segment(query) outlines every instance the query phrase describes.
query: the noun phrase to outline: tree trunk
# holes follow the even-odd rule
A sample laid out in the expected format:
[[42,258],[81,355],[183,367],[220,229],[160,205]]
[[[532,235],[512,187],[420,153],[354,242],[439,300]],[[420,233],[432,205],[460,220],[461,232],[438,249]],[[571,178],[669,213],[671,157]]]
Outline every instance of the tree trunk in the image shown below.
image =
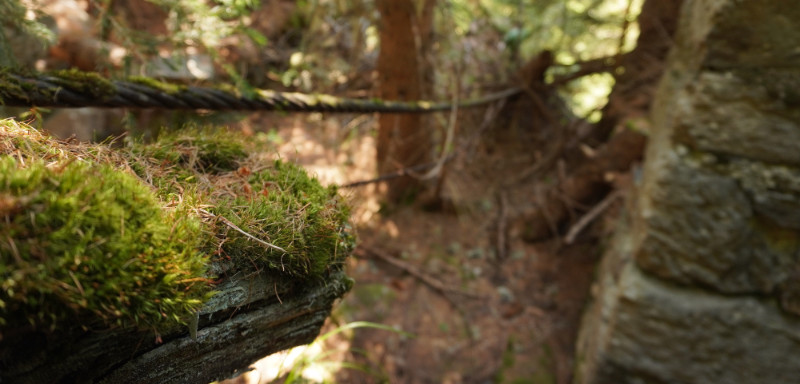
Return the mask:
[[17,383],[178,383],[194,383],[203,384],[232,376],[260,358],[276,352],[313,341],[331,310],[333,302],[344,295],[351,286],[351,280],[341,271],[334,271],[325,281],[314,284],[292,282],[254,273],[246,277],[224,281],[216,288],[219,292],[207,304],[199,316],[199,323],[195,338],[190,336],[189,326],[160,336],[164,343],[156,344],[154,333],[125,329],[102,331],[84,331],[76,330],[54,334],[26,331],[4,334],[0,347],[0,382]]
[[[378,0],[377,5],[381,15],[380,41],[381,47],[377,65],[380,78],[380,98],[387,100],[418,100],[423,98],[422,75],[422,63],[417,43],[428,36],[420,31],[431,31],[430,26],[422,26],[420,20],[428,23],[432,22],[432,17],[418,17],[412,0]],[[404,168],[429,162],[431,158],[432,140],[430,131],[424,128],[422,115],[414,114],[381,114],[379,121],[377,155],[378,173],[383,174],[390,173]],[[391,202],[398,202],[413,196],[422,189],[421,181],[411,176],[402,176],[388,182],[387,199]],[[419,47],[428,45],[421,43]]]

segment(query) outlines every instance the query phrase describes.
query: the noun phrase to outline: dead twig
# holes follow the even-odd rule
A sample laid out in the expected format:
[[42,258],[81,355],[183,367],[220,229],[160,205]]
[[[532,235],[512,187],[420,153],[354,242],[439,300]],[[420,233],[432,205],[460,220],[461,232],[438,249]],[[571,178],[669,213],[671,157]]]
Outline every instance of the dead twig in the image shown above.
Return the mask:
[[568,138],[568,131],[572,131],[579,120],[572,121],[565,125],[559,123],[556,118],[546,105],[544,101],[534,90],[529,87],[523,88],[524,93],[530,97],[541,114],[546,120],[550,129],[555,130],[556,136],[554,143],[549,148],[545,156],[530,167],[522,171],[515,177],[506,184],[510,186],[519,184],[552,168],[555,163],[562,154]]
[[434,278],[420,271],[417,267],[404,262],[381,250],[373,248],[362,247],[357,247],[354,253],[359,254],[363,257],[376,257],[388,263],[405,271],[420,281],[441,294],[452,293],[475,299],[485,299],[486,297],[472,293],[463,291],[459,289],[446,286],[442,283]]
[[508,200],[507,193],[499,191],[496,197],[499,209],[495,229],[496,235],[494,243],[497,261],[501,261],[505,260],[508,254],[509,247],[508,240]]
[[567,74],[556,76],[550,84],[548,85],[556,87],[564,85],[572,81],[592,74],[610,72],[611,72],[620,65],[621,59],[620,55],[613,55],[615,56],[603,57],[589,60],[570,65],[579,69]]
[[646,139],[642,134],[632,131],[625,131],[616,135],[603,146],[598,149],[595,157],[586,159],[571,172],[568,177],[543,195],[541,200],[535,200],[540,209],[526,215],[522,219],[525,224],[524,240],[532,242],[545,239],[557,234],[550,222],[559,227],[569,219],[572,207],[589,206],[605,198],[611,188],[604,175],[609,172],[627,172],[633,164],[641,158]]
[[632,0],[629,0],[624,13],[623,17],[623,21],[621,29],[621,33],[618,41],[617,54],[617,60],[619,63],[619,58],[623,55],[623,51],[625,42],[629,28],[630,24],[630,15],[633,2]]
[[607,209],[608,209],[613,202],[622,195],[622,190],[615,190],[615,191],[606,196],[601,202],[597,204],[589,211],[578,220],[575,224],[571,226],[565,238],[565,244],[572,244],[577,236],[582,230]]
[[507,101],[507,99],[502,99],[495,103],[489,105],[484,113],[483,119],[477,130],[464,140],[462,141],[461,146],[463,153],[467,153],[469,157],[473,156],[477,146],[480,141],[482,136],[495,124],[498,114],[503,111]]
[[[404,168],[394,172],[381,175],[375,178],[366,180],[362,180],[340,185],[339,188],[354,188],[364,186],[370,184],[386,181],[405,176],[413,176],[417,174],[417,172],[423,172],[430,168],[435,167],[439,164],[439,160],[436,161]],[[446,156],[444,161],[448,162],[455,158],[455,153],[451,153]]]
[[275,295],[280,304],[284,304],[283,303],[279,295],[277,288],[277,283],[274,283],[274,289]]

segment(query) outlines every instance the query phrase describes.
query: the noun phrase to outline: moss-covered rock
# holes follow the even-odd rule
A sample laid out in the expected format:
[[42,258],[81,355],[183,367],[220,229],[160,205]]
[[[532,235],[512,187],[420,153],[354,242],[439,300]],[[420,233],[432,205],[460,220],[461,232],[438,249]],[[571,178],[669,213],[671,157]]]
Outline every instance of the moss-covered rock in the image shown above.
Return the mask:
[[187,322],[213,292],[213,281],[238,274],[268,273],[280,278],[320,282],[332,271],[340,270],[355,241],[347,231],[348,209],[333,187],[327,189],[298,166],[277,160],[217,130],[194,128],[164,135],[156,142],[115,150],[107,146],[59,142],[13,120],[0,120],[0,218],[4,223],[0,228],[0,330],[30,325],[37,329],[53,329],[64,326],[100,327],[133,325],[159,330]]

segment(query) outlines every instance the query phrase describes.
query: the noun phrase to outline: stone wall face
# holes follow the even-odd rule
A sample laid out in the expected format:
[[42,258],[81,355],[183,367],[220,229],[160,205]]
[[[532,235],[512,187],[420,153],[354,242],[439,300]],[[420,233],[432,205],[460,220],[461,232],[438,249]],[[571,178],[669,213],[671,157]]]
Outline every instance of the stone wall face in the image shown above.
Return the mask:
[[654,104],[653,125],[641,181],[599,270],[595,300],[587,310],[578,343],[576,383],[800,383],[800,7],[788,0],[741,1],[737,0],[686,0],[671,57]]

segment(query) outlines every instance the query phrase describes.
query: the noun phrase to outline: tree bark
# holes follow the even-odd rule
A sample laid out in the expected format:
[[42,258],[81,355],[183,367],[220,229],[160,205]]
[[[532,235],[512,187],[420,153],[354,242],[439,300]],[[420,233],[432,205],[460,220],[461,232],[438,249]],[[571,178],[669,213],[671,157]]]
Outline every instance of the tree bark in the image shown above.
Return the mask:
[[162,343],[157,345],[154,333],[127,329],[103,331],[85,331],[75,330],[52,334],[31,331],[6,334],[0,344],[0,382],[17,383],[204,383],[230,377],[258,359],[281,350],[312,342],[330,313],[333,302],[348,291],[352,282],[342,271],[333,271],[325,282],[311,283],[299,283],[255,273],[243,278],[229,278],[217,287],[218,293],[208,302],[200,314],[196,338],[191,337],[188,327],[161,335]]
[[[380,98],[387,100],[418,100],[423,98],[423,89],[421,83],[423,66],[419,56],[418,41],[427,37],[419,31],[430,31],[430,26],[422,26],[420,20],[431,23],[432,17],[417,18],[413,0],[378,0],[377,6],[381,16],[380,41],[381,47],[377,65],[380,78]],[[414,114],[381,114],[379,121],[377,152],[378,173],[383,174],[390,173],[401,169],[429,162],[431,158],[432,140],[430,131],[424,128],[422,115]],[[387,199],[391,202],[398,202],[413,196],[422,189],[422,181],[407,175],[388,181]]]

